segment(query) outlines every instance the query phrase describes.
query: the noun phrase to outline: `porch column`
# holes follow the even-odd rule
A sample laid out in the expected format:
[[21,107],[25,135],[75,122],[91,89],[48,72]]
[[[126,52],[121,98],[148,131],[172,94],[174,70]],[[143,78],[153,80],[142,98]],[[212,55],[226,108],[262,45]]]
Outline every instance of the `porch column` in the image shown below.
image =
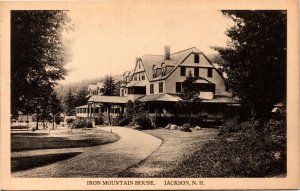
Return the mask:
[[95,102],[94,101],[92,106],[93,108],[93,120],[95,117]]
[[87,110],[86,108],[87,116],[87,121],[89,118],[89,103],[87,103]]

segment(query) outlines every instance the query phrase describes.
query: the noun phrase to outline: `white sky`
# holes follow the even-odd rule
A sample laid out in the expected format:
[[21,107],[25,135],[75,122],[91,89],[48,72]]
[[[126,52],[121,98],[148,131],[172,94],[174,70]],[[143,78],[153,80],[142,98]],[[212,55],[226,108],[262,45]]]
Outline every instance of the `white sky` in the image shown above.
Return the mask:
[[145,7],[137,5],[133,6],[118,4],[107,3],[100,6],[92,8],[79,8],[75,10],[70,10],[69,14],[76,26],[75,31],[68,35],[68,39],[72,41],[71,50],[73,54],[72,61],[65,66],[71,70],[66,78],[65,82],[71,82],[108,75],[120,74],[126,71],[133,69],[135,64],[135,58],[147,54],[163,54],[165,45],[171,46],[171,53],[186,49],[195,46],[207,54],[215,52],[209,47],[214,46],[225,46],[228,38],[224,35],[226,28],[230,26],[231,22],[228,18],[224,17],[221,12],[214,10],[207,10],[191,6],[176,6],[161,4]]

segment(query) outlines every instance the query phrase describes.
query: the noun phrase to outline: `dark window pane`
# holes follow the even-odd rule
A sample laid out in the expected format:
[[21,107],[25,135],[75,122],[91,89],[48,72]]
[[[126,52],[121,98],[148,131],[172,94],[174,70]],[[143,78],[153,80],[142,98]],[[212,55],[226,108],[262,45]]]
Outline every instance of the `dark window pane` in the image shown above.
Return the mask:
[[199,54],[195,54],[194,57],[194,63],[199,63]]
[[180,93],[182,88],[182,83],[180,82],[176,82],[176,92]]
[[185,67],[181,67],[181,73],[180,71],[181,75],[182,76],[186,76],[186,68]]
[[207,75],[208,77],[212,77],[213,73],[212,75],[212,68],[208,68],[208,72]]
[[162,93],[163,91],[163,82],[160,82],[159,85],[159,93]]
[[153,94],[154,92],[154,84],[150,84],[150,94]]

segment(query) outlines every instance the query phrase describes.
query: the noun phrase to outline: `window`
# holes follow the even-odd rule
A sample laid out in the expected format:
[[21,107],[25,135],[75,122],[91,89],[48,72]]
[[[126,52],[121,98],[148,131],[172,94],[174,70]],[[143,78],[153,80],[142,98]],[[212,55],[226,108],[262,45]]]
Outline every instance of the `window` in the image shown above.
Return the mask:
[[150,94],[153,94],[154,92],[154,84],[150,84]]
[[153,78],[156,78],[156,69],[153,69]]
[[140,68],[140,62],[138,65],[140,70],[141,66]]
[[179,93],[181,92],[182,88],[182,83],[180,82],[176,82],[176,92]]
[[194,68],[194,75],[195,77],[199,77],[199,68]]
[[211,92],[215,93],[215,84],[211,83],[208,84],[204,83],[200,83],[199,85],[198,83],[200,91],[203,92]]
[[208,77],[212,77],[213,76],[212,72],[212,68],[208,68],[207,73],[208,71],[207,75]]
[[142,80],[145,80],[145,76],[143,74],[142,76]]
[[186,68],[185,67],[181,67],[180,75],[182,76],[186,76]]
[[163,82],[159,82],[159,93],[163,93]]
[[199,63],[199,54],[194,54],[194,63]]
[[162,70],[162,76],[165,76],[166,74],[166,67],[163,67]]

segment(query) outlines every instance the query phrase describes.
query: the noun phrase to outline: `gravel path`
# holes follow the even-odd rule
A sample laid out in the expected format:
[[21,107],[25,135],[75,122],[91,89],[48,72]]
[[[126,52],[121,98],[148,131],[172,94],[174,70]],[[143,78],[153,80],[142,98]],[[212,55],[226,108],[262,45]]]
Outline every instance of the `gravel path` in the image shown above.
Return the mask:
[[119,135],[121,139],[114,143],[92,147],[84,148],[83,153],[67,160],[44,166],[35,168],[30,170],[20,171],[12,174],[13,177],[114,177],[120,172],[138,163],[149,156],[153,152],[161,145],[161,140],[143,132],[123,127],[97,127],[100,129],[113,132]]

